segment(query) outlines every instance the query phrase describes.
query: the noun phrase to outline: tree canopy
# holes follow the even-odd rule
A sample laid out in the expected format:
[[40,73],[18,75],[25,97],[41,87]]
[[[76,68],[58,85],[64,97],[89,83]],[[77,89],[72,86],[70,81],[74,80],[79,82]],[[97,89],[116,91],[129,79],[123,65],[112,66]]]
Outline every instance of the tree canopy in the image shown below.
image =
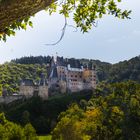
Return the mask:
[[0,113],[0,139],[3,140],[38,140],[38,138],[37,138],[35,129],[33,128],[31,124],[27,124],[23,127],[19,125],[9,121],[6,119],[4,114],[2,113]]
[[0,0],[0,40],[6,41],[6,37],[11,35],[15,35],[15,30],[24,29],[26,29],[27,25],[32,26],[32,22],[30,21],[30,17],[42,10],[46,10],[50,13],[58,11],[56,10],[59,6],[59,10],[58,10],[60,14],[64,15],[65,19],[68,18],[70,13],[72,13],[73,17],[73,19],[76,23],[76,27],[80,27],[82,32],[86,32],[94,26],[96,26],[96,20],[106,14],[114,15],[116,17],[124,19],[125,18],[129,18],[130,11],[120,9],[117,5],[122,0],[116,0],[118,1],[112,0],[64,0],[60,1],[52,0]]
[[100,90],[98,89],[96,90],[96,94],[87,102],[88,101],[81,100],[80,104],[72,104],[72,106],[66,111],[61,113],[59,117],[59,121],[56,126],[52,133],[52,140],[60,140],[58,139],[65,140],[139,140],[140,138],[140,102],[140,84],[139,84],[135,82],[129,81],[127,82],[111,84],[107,85],[107,84],[100,86]]

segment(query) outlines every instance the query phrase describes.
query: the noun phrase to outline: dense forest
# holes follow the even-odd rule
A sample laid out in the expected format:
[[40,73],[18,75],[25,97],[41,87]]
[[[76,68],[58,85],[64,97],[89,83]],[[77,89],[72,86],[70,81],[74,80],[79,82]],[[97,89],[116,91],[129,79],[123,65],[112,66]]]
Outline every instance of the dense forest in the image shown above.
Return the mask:
[[[2,64],[0,66],[0,93],[2,92],[2,88],[6,88],[7,89],[9,93],[13,93],[18,92],[19,88],[19,85],[21,80],[26,78],[31,79],[35,81],[37,81],[39,80],[42,73],[44,73],[47,77],[47,64],[51,63],[50,62],[51,58],[50,56],[41,56],[35,57],[31,56],[29,57],[23,57],[19,59],[12,60],[11,62]],[[97,75],[98,79],[98,82],[100,82],[104,81],[110,83],[119,82],[124,81],[131,80],[135,81],[140,82],[140,58],[139,56],[126,61],[120,62],[116,64],[112,64],[104,62],[99,61],[99,60],[79,59],[78,60],[81,64],[91,66],[92,64],[96,66]],[[73,63],[77,62],[77,59],[72,58],[69,60],[73,62]]]
[[36,130],[34,129],[30,123],[26,124],[24,127],[18,124],[12,122],[6,119],[4,113],[0,113],[0,140],[38,140],[38,138],[36,134]]
[[75,103],[73,102],[78,103],[83,99],[86,101],[88,101],[92,96],[92,91],[82,91],[84,92],[70,94],[62,95],[58,94],[57,96],[51,97],[47,100],[42,100],[42,99],[38,97],[34,97],[30,99],[24,100],[20,100],[13,102],[9,104],[0,104],[0,112],[4,112],[6,116],[7,119],[11,121],[21,125],[21,126],[25,126],[27,124],[31,123],[35,129],[38,134],[49,134],[55,126],[57,122],[57,119],[60,113],[66,110],[70,104]]
[[128,81],[130,82],[124,82],[112,84],[102,84],[100,88],[94,93],[92,98],[87,102],[88,101],[83,100],[78,104],[72,104],[69,108],[69,109],[59,115],[59,121],[56,126],[52,132],[52,140],[108,140],[139,140],[140,138],[140,84],[134,82]]

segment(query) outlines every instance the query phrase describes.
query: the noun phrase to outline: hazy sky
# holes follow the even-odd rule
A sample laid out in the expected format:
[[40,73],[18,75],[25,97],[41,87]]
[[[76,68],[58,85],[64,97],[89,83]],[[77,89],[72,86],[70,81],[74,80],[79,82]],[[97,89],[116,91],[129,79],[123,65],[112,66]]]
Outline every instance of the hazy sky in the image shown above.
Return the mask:
[[[55,46],[47,46],[44,44],[52,43],[56,42],[59,38],[61,34],[61,30],[63,26],[64,22],[63,17],[57,14],[50,16],[45,12],[39,12],[32,20],[34,24],[34,28],[28,28],[27,31],[17,31],[16,36],[8,38],[6,43],[0,43],[0,63],[16,58],[19,58],[23,56],[28,56],[32,55],[35,56],[42,55],[44,56],[49,55],[53,55],[57,52],[59,56],[70,57],[81,58],[100,59],[98,60],[114,63],[128,59],[135,56],[140,55],[140,12],[139,8],[140,4],[140,0],[121,0],[125,2],[120,7],[130,9],[134,12],[131,15],[132,20],[123,20],[117,19],[111,16],[105,16],[103,19],[99,20],[97,28],[93,27],[93,29],[87,33],[83,34],[79,31],[75,32],[73,28],[68,27],[66,31],[65,35],[63,39],[60,43]],[[71,18],[68,24],[73,24]]]

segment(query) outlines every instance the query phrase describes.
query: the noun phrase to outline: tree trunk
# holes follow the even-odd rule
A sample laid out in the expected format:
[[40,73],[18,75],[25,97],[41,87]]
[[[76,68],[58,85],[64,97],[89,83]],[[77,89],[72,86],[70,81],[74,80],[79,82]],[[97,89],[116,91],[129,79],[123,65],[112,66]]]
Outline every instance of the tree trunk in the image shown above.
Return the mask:
[[54,1],[52,0],[2,0],[2,2],[0,2],[0,32],[3,32],[5,28],[10,26],[10,25],[16,21],[24,19],[26,17],[31,16],[40,11],[44,9],[48,6]]

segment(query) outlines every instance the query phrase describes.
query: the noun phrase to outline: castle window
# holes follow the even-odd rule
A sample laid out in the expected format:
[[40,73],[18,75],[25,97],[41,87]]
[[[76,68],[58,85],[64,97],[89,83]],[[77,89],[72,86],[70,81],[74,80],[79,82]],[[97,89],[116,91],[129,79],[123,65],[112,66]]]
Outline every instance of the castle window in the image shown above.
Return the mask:
[[57,85],[56,83],[56,87],[59,87],[58,83]]
[[86,81],[84,78],[83,82],[85,83]]

